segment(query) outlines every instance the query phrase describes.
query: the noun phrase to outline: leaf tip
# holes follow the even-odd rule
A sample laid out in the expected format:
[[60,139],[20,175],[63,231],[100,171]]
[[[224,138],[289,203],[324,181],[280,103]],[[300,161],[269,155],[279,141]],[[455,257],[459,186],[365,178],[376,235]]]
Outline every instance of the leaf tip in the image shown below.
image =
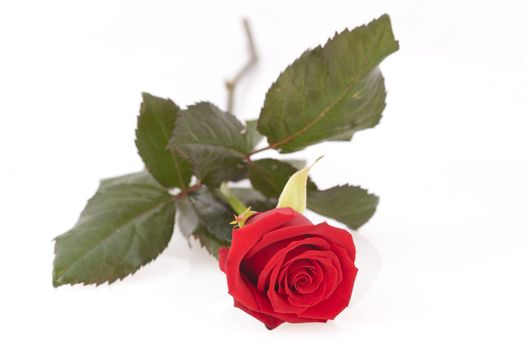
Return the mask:
[[141,96],[143,101],[146,102],[152,100],[156,98],[154,95],[147,92],[143,92],[145,91],[141,92]]

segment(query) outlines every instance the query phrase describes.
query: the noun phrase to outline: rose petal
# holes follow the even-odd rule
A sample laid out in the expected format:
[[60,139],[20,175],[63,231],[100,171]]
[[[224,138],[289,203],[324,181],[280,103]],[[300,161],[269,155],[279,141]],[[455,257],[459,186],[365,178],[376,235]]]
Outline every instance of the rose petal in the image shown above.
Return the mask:
[[347,230],[342,229],[334,227],[330,225],[325,222],[315,225],[314,232],[315,233],[336,244],[347,251],[349,258],[353,261],[355,261],[356,250],[352,236]]
[[[272,259],[278,253],[286,249],[289,244],[296,241],[298,235],[304,236],[304,232],[309,228],[313,231],[314,225],[302,225],[300,226],[293,226],[281,228],[274,231],[286,237],[291,236],[295,238],[287,238],[269,245],[262,239],[258,242],[255,245],[245,256],[241,264],[241,270],[256,284],[258,280],[260,280],[259,276],[261,272],[270,259]],[[325,242],[326,249],[329,249],[329,243]]]
[[276,245],[276,247],[283,247],[291,241],[300,239],[305,238],[314,234],[317,230],[315,226],[310,224],[305,225],[287,226],[280,229],[275,230],[263,236],[259,242],[250,249],[250,251],[247,255],[247,257],[253,256],[258,253],[262,250],[272,246]]
[[287,247],[273,257],[267,264],[259,276],[258,289],[261,290],[261,287],[267,286],[267,295],[275,311],[281,313],[300,313],[305,310],[306,306],[296,307],[288,302],[288,300],[279,295],[276,291],[275,286],[277,282],[279,272],[287,255],[295,256],[294,252],[294,248],[301,252],[298,256],[308,252],[324,252],[317,250],[312,250],[311,246],[329,246],[325,240],[318,237],[308,237],[308,238],[290,243]]
[[320,301],[325,293],[325,285],[323,277],[322,279],[322,271],[318,274],[321,278],[317,282],[312,284],[312,289],[307,293],[298,292],[289,294],[287,299],[290,304],[296,306],[306,308],[316,304]]
[[297,314],[290,311],[284,313],[276,312],[267,297],[262,295],[256,290],[254,286],[249,283],[246,283],[247,288],[251,290],[257,304],[256,308],[247,307],[245,304],[244,307],[254,313],[258,313],[274,317],[287,322],[299,323],[302,322],[324,321],[327,318],[304,318],[297,316]]
[[291,241],[287,246],[274,253],[272,257],[267,261],[259,275],[257,286],[259,290],[263,290],[269,285],[268,281],[268,277],[272,271],[276,268],[280,269],[280,267],[285,259],[290,255],[295,255],[293,251],[300,247],[306,247],[299,250],[295,253],[301,253],[305,248],[309,251],[313,249],[312,247],[319,247],[329,249],[330,245],[323,239],[316,237],[308,237],[303,239],[295,241]]
[[323,288],[318,289],[315,293],[309,294],[305,294],[293,293],[289,295],[288,300],[292,305],[299,306],[303,306],[303,309],[316,305],[329,297],[335,290],[341,281],[341,271],[337,257],[330,251],[307,251],[293,259],[292,263],[298,260],[304,260],[308,259],[317,262],[322,270],[324,280],[323,283]]
[[229,248],[223,247],[221,248],[219,248],[218,252],[219,262],[219,266],[221,271],[225,272],[225,263],[229,252]]
[[335,244],[332,248],[335,254],[338,256],[342,272],[342,280],[333,292],[330,297],[322,301],[318,304],[312,307],[307,309],[299,314],[300,317],[306,317],[334,319],[342,310],[348,306],[350,300],[355,279],[358,270],[355,266],[349,255],[347,250],[336,245]]
[[[324,274],[318,262],[310,260],[305,260],[304,262],[305,266],[309,265],[313,267],[312,278],[313,279],[310,293],[318,289],[324,289]],[[293,295],[294,291],[289,288],[291,282],[288,276],[293,272],[295,268],[293,263],[282,267],[279,276],[279,282],[283,290],[280,294],[289,295]]]
[[[318,288],[320,284],[324,279],[323,277],[324,275],[319,263],[314,260],[298,260],[289,265],[289,269],[286,267],[287,273],[287,279],[289,278],[288,286],[295,283],[294,279],[301,273],[306,273],[307,275],[308,283],[298,285],[295,289],[298,294],[309,294],[313,292]],[[290,295],[294,293],[290,290]]]
[[273,215],[267,215],[247,225],[242,228],[233,230],[232,235],[233,237],[231,246],[228,255],[223,264],[224,270],[227,276],[228,289],[231,295],[241,303],[247,307],[254,310],[258,308],[256,297],[253,293],[254,289],[250,290],[247,286],[240,270],[240,264],[246,254],[263,235],[268,232],[276,229],[293,219],[297,213],[291,209],[287,208],[273,211]]
[[[236,306],[265,323],[268,328],[274,328],[283,322],[324,322],[335,317],[349,302],[357,270],[354,265],[355,249],[351,235],[345,230],[333,227],[325,223],[313,226],[305,217],[289,208],[281,208],[254,215],[245,227],[232,231],[233,240],[232,248],[219,251],[219,264],[227,275],[229,292],[234,298]],[[301,271],[295,272],[292,261],[298,261],[301,255],[310,260],[310,264],[305,260]],[[321,238],[315,245],[294,245],[293,242]],[[288,273],[281,274],[287,270],[295,275],[295,280],[286,280]],[[294,293],[285,290],[288,283],[295,284]],[[316,261],[320,267],[313,270],[311,261]],[[291,229],[296,226],[308,226],[306,230]],[[320,289],[323,293],[321,298],[314,296]],[[301,303],[308,306],[299,307]],[[334,253],[326,255],[326,251]],[[319,287],[314,288],[319,281]],[[308,293],[311,289],[316,291]],[[256,287],[261,287],[262,292]]]

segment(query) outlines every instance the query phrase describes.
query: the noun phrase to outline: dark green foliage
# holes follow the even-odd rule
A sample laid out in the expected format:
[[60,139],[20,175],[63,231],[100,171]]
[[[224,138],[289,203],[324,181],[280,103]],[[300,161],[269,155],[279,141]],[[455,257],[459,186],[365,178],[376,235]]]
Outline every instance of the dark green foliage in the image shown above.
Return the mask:
[[111,283],[118,279],[122,279],[157,257],[166,247],[172,235],[174,224],[175,209],[172,198],[164,188],[154,183],[152,179],[140,174],[102,181],[100,188],[94,196],[89,200],[78,221],[72,229],[55,239],[55,256],[53,274],[53,282],[55,286],[80,283],[91,284]]
[[345,30],[337,34],[324,45],[307,51],[284,71],[268,91],[260,116],[258,128],[261,133],[266,136],[271,147],[286,153],[300,150],[308,146],[324,141],[349,141],[356,131],[372,127],[378,123],[385,105],[386,94],[383,77],[377,65],[385,58],[400,48],[394,37],[388,15],[384,15],[366,25],[358,27],[351,31]]
[[174,150],[167,149],[167,146],[173,132],[177,115],[180,110],[171,100],[159,98],[143,92],[143,98],[138,119],[135,144],[148,170],[159,183],[168,188],[175,187],[185,189],[189,184],[192,174],[188,161],[183,158]]

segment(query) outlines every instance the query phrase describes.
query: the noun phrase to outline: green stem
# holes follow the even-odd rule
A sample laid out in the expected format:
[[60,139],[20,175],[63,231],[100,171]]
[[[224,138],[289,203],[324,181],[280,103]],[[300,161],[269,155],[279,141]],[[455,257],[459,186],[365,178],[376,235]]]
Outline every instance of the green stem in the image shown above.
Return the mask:
[[244,203],[237,197],[235,196],[227,186],[226,182],[222,183],[219,190],[220,192],[231,207],[236,213],[238,215],[245,213],[248,209]]

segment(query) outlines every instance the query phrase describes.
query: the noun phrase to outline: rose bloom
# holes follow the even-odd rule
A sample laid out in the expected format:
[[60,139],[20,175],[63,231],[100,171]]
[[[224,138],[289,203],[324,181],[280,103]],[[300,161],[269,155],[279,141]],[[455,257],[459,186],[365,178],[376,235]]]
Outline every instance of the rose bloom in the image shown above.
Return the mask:
[[285,322],[299,323],[306,322],[325,322],[336,317],[342,310],[348,306],[357,272],[355,265],[355,246],[351,235],[348,231],[331,226],[326,223],[314,225],[306,217],[290,208],[279,208],[256,214],[248,220],[244,227],[233,230],[231,247],[219,249],[219,262],[221,270],[226,274],[229,293],[234,297],[234,305],[263,322],[269,330]]

